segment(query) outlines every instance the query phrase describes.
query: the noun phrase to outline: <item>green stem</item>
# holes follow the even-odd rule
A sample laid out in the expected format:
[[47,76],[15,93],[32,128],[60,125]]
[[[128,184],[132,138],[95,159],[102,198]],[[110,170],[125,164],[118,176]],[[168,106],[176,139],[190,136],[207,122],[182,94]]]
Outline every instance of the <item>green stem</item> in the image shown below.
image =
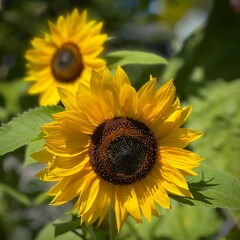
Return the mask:
[[93,230],[90,226],[88,229],[88,231],[90,234],[92,240],[97,240],[97,239]]
[[112,208],[110,207],[108,212],[109,218],[109,226],[110,240],[117,240],[118,238],[118,234],[117,230],[116,221],[115,214]]

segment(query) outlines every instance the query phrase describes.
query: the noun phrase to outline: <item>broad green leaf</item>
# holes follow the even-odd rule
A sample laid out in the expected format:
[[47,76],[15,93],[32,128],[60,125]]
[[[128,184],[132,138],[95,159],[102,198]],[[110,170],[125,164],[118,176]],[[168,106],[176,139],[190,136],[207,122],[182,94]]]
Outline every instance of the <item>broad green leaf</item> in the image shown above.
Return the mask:
[[120,51],[115,51],[110,53],[105,56],[106,61],[107,59],[108,66],[110,69],[115,68],[118,66],[122,66],[132,64],[142,64],[146,65],[155,64],[167,64],[167,60],[162,57],[152,53],[147,52],[135,51],[129,51],[124,50]]
[[142,224],[137,224],[135,220],[128,216],[127,222],[123,226],[120,236],[119,240],[127,239],[130,240],[141,239],[141,240],[164,239],[178,240],[195,239],[210,239],[210,235],[211,236],[217,233],[218,229],[221,224],[223,220],[219,218],[219,216],[215,209],[206,208],[202,207],[193,207],[181,205],[177,205],[172,207],[172,209],[166,210],[164,214],[161,214],[159,218],[153,217],[152,221],[148,222],[144,219]]
[[184,198],[176,196],[172,196],[172,198],[184,204],[195,206],[204,206],[216,208],[218,207],[225,208],[240,209],[240,203],[239,199],[240,193],[240,181],[236,178],[232,176],[222,172],[218,171],[214,168],[212,168],[202,163],[200,167],[195,170],[199,174],[193,177],[189,177],[187,181],[188,181],[189,188],[191,192],[194,197],[193,199],[189,198]]
[[0,192],[1,192],[5,193],[9,195],[14,199],[22,204],[26,206],[29,206],[31,203],[29,199],[28,200],[27,196],[20,192],[18,192],[18,191],[3,183],[0,183]]
[[3,125],[0,129],[0,143],[1,141],[0,150],[0,155],[10,152],[22,146],[27,144],[34,139],[39,135],[41,131],[40,127],[45,123],[53,121],[51,114],[53,114],[62,111],[62,108],[57,106],[49,106],[47,107],[43,107],[34,109],[17,116],[13,120],[8,123]]
[[217,233],[223,221],[219,216],[216,209],[210,209],[202,207],[195,207],[177,205],[177,206],[173,207],[172,211],[168,211],[168,214],[164,214],[163,223],[161,224],[161,228],[156,228],[156,235],[168,237],[173,240],[200,239],[211,239],[211,236]]
[[79,236],[72,232],[68,232],[59,236],[56,239],[55,234],[55,227],[53,223],[51,223],[44,227],[36,238],[36,240],[68,240],[77,240],[82,239]]
[[67,222],[66,222],[55,224],[55,237],[56,237],[65,233],[69,231],[75,230],[76,229],[80,227],[80,219],[76,219],[78,220],[74,220]]
[[240,155],[240,142],[239,138],[240,134],[240,96],[239,92],[240,86],[240,79],[230,82],[216,81],[207,85],[199,91],[199,97],[190,97],[189,102],[193,107],[193,109],[190,117],[186,124],[188,128],[200,130],[206,133],[200,140],[192,142],[192,146],[197,153],[207,159],[206,162],[209,162],[216,169],[228,172],[240,178],[240,169],[239,165]]

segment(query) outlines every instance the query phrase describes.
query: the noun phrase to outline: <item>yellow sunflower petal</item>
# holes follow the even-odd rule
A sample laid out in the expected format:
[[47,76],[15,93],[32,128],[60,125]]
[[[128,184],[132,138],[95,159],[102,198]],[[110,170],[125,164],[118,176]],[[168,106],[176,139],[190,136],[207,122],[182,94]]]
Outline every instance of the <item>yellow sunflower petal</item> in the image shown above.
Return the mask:
[[81,156],[87,154],[83,154],[74,158],[69,159],[68,161],[65,159],[61,161],[58,159],[63,157],[57,157],[55,161],[54,160],[54,165],[55,167],[51,169],[51,172],[57,176],[60,177],[64,177],[76,174],[78,173],[88,164],[89,158],[88,156]]
[[165,114],[166,116],[166,112],[168,112],[173,102],[175,95],[175,86],[173,85],[173,81],[171,80],[166,83],[157,91],[155,96],[153,98],[150,106],[148,106],[144,112],[144,115],[146,119],[147,117],[146,121],[150,121],[150,124],[152,119],[153,123],[154,125],[157,118],[158,118],[162,119]]
[[166,163],[165,165],[161,165],[160,171],[161,177],[162,177],[167,180],[170,181],[176,185],[182,188],[187,189],[188,189],[188,186],[186,180],[183,176],[176,168],[168,166]]
[[201,157],[191,151],[173,147],[162,147],[160,148],[161,160],[160,160],[162,164],[169,164],[173,166],[175,168],[185,170],[195,168],[199,166],[199,161],[203,160]]
[[51,164],[52,160],[53,162],[54,155],[44,149],[43,150],[36,152],[31,155],[34,159],[40,162],[47,164]]
[[67,182],[69,181],[69,177],[64,179],[59,180],[57,184],[56,184],[48,191],[48,195],[50,196],[54,196],[58,194],[60,194],[58,193],[62,191],[61,190],[66,183]]
[[131,186],[125,186],[117,189],[121,190],[121,194],[123,194],[122,198],[124,199],[125,205],[124,205],[129,214],[132,215],[134,219],[138,222],[142,222],[141,210],[140,209],[138,199],[133,187]]
[[51,32],[51,38],[56,47],[60,47],[62,42],[62,37],[61,33],[57,27],[51,22],[49,20],[48,25]]
[[[53,43],[47,41],[41,38],[34,38],[31,42],[31,43],[34,48],[35,49],[28,50],[26,53],[27,56],[30,50],[31,51],[40,51],[47,55],[44,57],[46,57],[50,56],[46,53],[52,52],[51,53],[55,52],[56,48]],[[45,56],[40,56],[43,57]]]
[[[94,126],[98,125],[103,122],[110,117],[111,118],[113,117],[113,113],[110,111],[108,112],[103,110],[108,109],[110,109],[109,108],[105,102],[100,103],[97,99],[88,94],[80,94],[82,95],[78,95],[77,102],[78,105],[81,112],[86,113],[87,113],[87,115],[92,124],[96,125]],[[88,104],[85,103],[87,102]],[[81,105],[81,109],[80,107]]]
[[123,198],[125,198],[126,197],[122,194],[121,189],[121,187],[119,191],[118,188],[120,187],[116,187],[115,194],[115,199],[113,201],[113,205],[116,217],[116,223],[118,231],[119,232],[127,216],[127,212],[125,206],[124,207],[124,202]]
[[[27,60],[28,60],[36,64],[41,65],[46,65],[50,64],[51,58],[51,56],[45,52],[41,50],[30,50],[28,51],[27,51],[25,56]],[[48,48],[49,50],[49,47]]]
[[184,123],[188,117],[191,111],[191,107],[190,106],[183,109],[178,109],[176,110],[172,109],[172,113],[165,119],[164,119],[160,117],[154,121],[156,121],[155,124],[151,124],[151,128],[152,128],[157,138],[157,139],[161,139],[166,133],[173,131],[177,129],[184,124]]
[[[51,203],[52,205],[57,204],[59,203],[57,202],[66,202],[71,200],[79,195],[81,191],[81,185],[82,185],[84,181],[82,178],[84,178],[84,175],[80,173],[80,174],[67,177],[67,181],[64,181],[64,184],[61,184],[61,188],[58,192],[56,196],[54,198]],[[49,196],[53,194],[53,191],[57,191],[59,189],[59,185],[55,190],[54,186],[49,192]],[[70,192],[66,190],[70,188],[71,188],[71,192]],[[57,186],[56,184],[55,186]]]
[[86,212],[91,208],[93,203],[96,201],[96,197],[98,193],[100,186],[100,180],[97,178],[96,178],[91,186],[90,191],[89,189],[88,200],[86,204],[86,206],[84,212]]
[[117,89],[122,89],[122,88],[125,84],[130,85],[131,85],[131,83],[127,75],[123,69],[119,66],[118,68],[117,66],[117,69],[113,79],[113,83],[115,83],[117,87]]
[[55,89],[51,89],[51,88],[42,93],[42,95],[40,95],[40,100],[39,98],[40,105],[55,105],[59,102],[60,98],[59,96],[56,87]]
[[143,109],[149,107],[148,103],[149,104],[151,104],[152,100],[153,102],[153,97],[156,93],[156,80],[155,78],[151,78],[151,80],[150,80],[142,86],[138,92],[138,100],[139,98],[138,108],[140,111],[144,111],[146,109]]
[[171,194],[184,197],[188,197],[192,198],[193,197],[191,193],[188,189],[182,188],[176,185],[170,181],[168,181],[165,179],[164,178],[161,182],[161,184],[164,188],[165,190]]
[[[52,82],[50,81],[38,81],[33,85],[31,86],[28,92],[31,94],[33,94],[45,91],[47,87],[48,88],[51,88],[52,84]],[[52,92],[50,91],[49,91],[50,93]]]
[[141,212],[146,219],[150,222],[151,221],[152,211],[152,207],[154,204],[154,202],[151,193],[148,191],[146,191],[144,184],[140,182],[139,184],[139,182],[135,184],[135,188],[137,193],[137,197],[139,202],[139,206],[141,210]]
[[136,92],[134,88],[126,84],[125,84],[122,89],[120,93],[119,100],[122,111],[121,112],[121,116],[126,117],[134,118],[134,116],[136,116],[137,101],[138,101]]
[[105,60],[96,58],[95,59],[87,58],[85,59],[84,60],[84,64],[88,65],[90,68],[95,69],[99,69],[106,64]]
[[[154,178],[149,175],[143,179],[143,183],[145,187],[145,188],[151,195],[154,200],[155,201],[161,206],[164,208],[170,208],[170,201],[168,195],[165,190],[161,185],[160,181],[156,181],[155,178]],[[153,174],[153,173],[155,170],[153,169],[151,174]],[[157,179],[160,177],[156,178]]]
[[[97,101],[101,103],[102,112],[106,114],[107,113],[106,117],[110,119],[119,114],[120,111],[117,97],[114,91],[114,87],[112,84],[112,77],[109,76],[109,72],[104,71],[103,75],[98,74],[97,72],[93,71],[92,74],[90,82],[92,95],[94,95],[96,100]],[[101,94],[104,89],[106,92],[105,94]]]
[[67,112],[62,112],[55,114],[52,115],[57,122],[59,122],[59,124],[67,127],[64,127],[63,132],[69,132],[69,134],[75,134],[73,135],[85,133],[86,134],[91,134],[95,128],[95,126],[91,124],[91,123],[87,117],[81,112],[69,111]]
[[69,110],[77,109],[76,99],[74,95],[72,93],[67,90],[62,88],[58,88],[58,92],[62,102],[66,109]]
[[58,176],[53,173],[52,173],[51,169],[47,168],[42,170],[36,174],[36,177],[43,181],[52,182],[56,182],[61,180],[62,178]]
[[91,185],[96,178],[96,176],[92,173],[86,172],[85,175],[85,182],[81,184],[81,189],[79,198],[80,204],[78,211],[78,216],[81,216],[82,218],[82,222],[86,221],[88,219],[85,219],[84,214],[87,211],[85,211],[89,196],[89,192],[91,188]]
[[99,199],[98,206],[99,206],[99,210],[101,211],[99,215],[100,217],[99,216],[98,227],[101,224],[105,217],[107,213],[109,208],[110,202],[109,192],[113,191],[112,190],[112,186],[108,182],[101,180],[101,190],[99,192],[99,197],[96,199]]
[[172,131],[168,132],[168,134],[163,136],[162,138],[158,139],[161,146],[165,146],[182,148],[186,147],[189,143],[201,137],[204,134],[201,132],[199,132],[184,128],[177,128],[179,129],[175,129]]

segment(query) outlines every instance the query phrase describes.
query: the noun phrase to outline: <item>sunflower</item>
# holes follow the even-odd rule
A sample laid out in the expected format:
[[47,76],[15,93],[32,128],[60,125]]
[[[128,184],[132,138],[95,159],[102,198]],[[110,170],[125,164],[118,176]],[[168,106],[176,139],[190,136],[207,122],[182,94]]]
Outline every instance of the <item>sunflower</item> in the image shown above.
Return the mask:
[[67,89],[70,91],[76,91],[79,82],[88,85],[92,69],[99,72],[105,68],[105,61],[97,56],[103,51],[103,44],[107,38],[107,34],[100,34],[103,23],[97,23],[94,21],[86,22],[87,15],[87,11],[85,11],[81,14],[79,14],[77,9],[74,9],[72,13],[64,18],[63,15],[59,17],[56,24],[48,22],[50,33],[45,33],[43,38],[34,38],[31,43],[33,48],[26,52],[25,57],[27,59],[28,75],[25,79],[25,81],[33,81],[36,83],[30,87],[29,92],[31,94],[40,94],[40,105],[56,105],[60,100],[57,89],[58,87]]
[[203,159],[191,151],[183,149],[192,141],[200,137],[203,133],[180,127],[190,115],[191,107],[181,108],[179,100],[175,98],[175,88],[172,80],[163,85],[160,89],[156,91],[156,79],[151,77],[149,81],[137,92],[132,86],[125,72],[119,66],[113,78],[108,69],[104,70],[102,76],[93,71],[90,82],[91,87],[87,88],[80,84],[79,90],[75,95],[64,89],[59,89],[60,97],[67,110],[53,115],[54,122],[43,125],[42,129],[45,134],[45,144],[43,150],[34,154],[33,157],[38,161],[49,165],[37,174],[38,178],[45,181],[58,181],[47,194],[54,196],[51,205],[60,205],[76,198],[76,202],[72,210],[77,209],[81,221],[90,224],[98,220],[99,225],[102,222],[110,206],[115,212],[117,227],[119,232],[127,216],[131,215],[137,222],[141,222],[143,216],[150,221],[152,215],[158,216],[156,205],[166,208],[170,208],[170,202],[169,195],[176,195],[186,197],[193,197],[184,176],[192,176],[197,174],[192,169],[199,166],[199,162]]

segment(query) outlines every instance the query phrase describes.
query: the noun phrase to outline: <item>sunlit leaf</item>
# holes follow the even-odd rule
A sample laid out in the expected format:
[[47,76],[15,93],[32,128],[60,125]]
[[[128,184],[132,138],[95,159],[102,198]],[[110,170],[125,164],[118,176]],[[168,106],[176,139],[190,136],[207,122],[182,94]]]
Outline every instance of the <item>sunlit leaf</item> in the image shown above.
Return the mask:
[[40,126],[47,122],[51,122],[53,120],[50,114],[56,113],[62,111],[62,107],[53,106],[49,107],[43,107],[34,109],[17,116],[13,120],[8,123],[3,125],[0,129],[0,143],[1,141],[0,150],[0,155],[10,152],[22,146],[27,144],[34,139],[39,135],[41,131]]
[[123,240],[126,239],[131,240],[140,239],[144,240],[161,239],[181,240],[192,239],[210,239],[210,235],[211,236],[217,233],[218,229],[222,222],[222,219],[220,219],[215,209],[199,207],[192,208],[194,207],[179,205],[171,207],[173,209],[165,210],[165,214],[161,214],[159,218],[153,217],[152,221],[148,222],[144,219],[142,224],[137,224],[130,216],[127,220],[122,229],[119,240]]
[[206,158],[209,163],[216,169],[229,172],[240,178],[240,169],[239,165],[240,153],[240,108],[240,96],[239,92],[240,86],[240,79],[229,82],[219,81],[209,84],[200,91],[198,97],[192,97],[188,100],[193,107],[192,113],[187,123],[187,127],[205,132],[205,135],[199,140],[192,143],[192,147],[202,156]]
[[240,181],[236,178],[232,176],[222,172],[218,171],[214,168],[212,168],[202,163],[200,167],[195,171],[199,174],[193,177],[189,177],[187,181],[188,181],[189,188],[194,198],[184,198],[176,196],[172,196],[172,198],[184,204],[195,206],[204,206],[217,208],[218,207],[223,208],[227,208],[240,209],[240,203],[239,199],[240,193]]
[[157,55],[153,53],[137,51],[129,51],[124,50],[120,51],[117,51],[111,52],[105,56],[106,61],[107,59],[108,66],[110,69],[114,68],[118,66],[122,66],[132,64],[142,64],[146,65],[155,64],[167,64],[167,60],[162,57]]

